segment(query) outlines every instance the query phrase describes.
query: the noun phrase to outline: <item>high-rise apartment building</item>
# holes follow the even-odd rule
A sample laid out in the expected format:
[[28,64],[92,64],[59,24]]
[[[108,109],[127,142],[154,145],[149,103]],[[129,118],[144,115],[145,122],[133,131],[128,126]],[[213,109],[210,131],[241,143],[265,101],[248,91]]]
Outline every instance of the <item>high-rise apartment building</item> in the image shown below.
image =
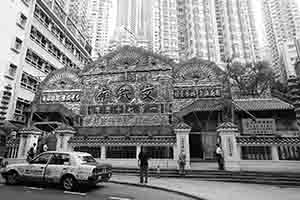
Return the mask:
[[152,29],[151,25],[152,11],[151,7],[153,2],[148,0],[116,0],[116,15],[115,17],[116,21],[113,35],[111,38],[109,48],[111,50],[113,50],[119,46],[126,45],[130,45],[135,46],[142,47],[146,49],[152,49],[151,40],[152,42]]
[[91,0],[61,0],[60,3],[61,4],[63,9],[76,25],[85,37],[89,37],[88,26],[88,12],[89,2],[90,4]]
[[254,21],[254,15],[251,0],[193,0],[191,1],[177,0],[177,9],[179,24],[179,47],[181,50],[181,56],[185,56],[189,58],[194,57],[198,57],[218,62],[223,61],[227,58],[232,56],[240,59],[244,61],[251,61],[259,59],[259,52],[258,43]]
[[272,54],[272,65],[277,79],[281,80],[285,77],[285,73],[286,69],[282,68],[281,61],[282,54],[282,50],[287,49],[283,47],[285,42],[291,41],[295,39],[300,38],[300,11],[297,5],[295,0],[264,0],[263,5],[267,40]]
[[216,19],[215,6],[214,1],[208,0],[192,0],[194,1],[177,0],[177,10],[179,30],[178,40],[179,44],[180,53],[181,57],[185,57],[189,58],[194,57],[198,57],[207,59],[215,61],[219,61],[220,56],[219,49],[217,33]]
[[0,31],[0,38],[1,42],[0,51],[0,62],[1,66],[0,71],[0,121],[6,120],[10,120],[22,123],[26,121],[25,111],[33,100],[39,84],[51,71],[65,67],[76,68],[82,68],[90,59],[91,46],[61,7],[59,3],[53,0],[23,0],[21,1],[4,1],[1,6],[6,12],[0,12],[0,23],[1,27],[5,27],[5,31]]
[[103,55],[108,53],[109,51],[109,42],[111,35],[111,34],[113,27],[112,20],[113,16],[112,7],[112,0],[90,0],[90,2],[88,10],[88,17],[89,25],[88,29],[90,34],[91,42],[93,49],[92,54],[92,58],[95,59],[98,57],[98,54]]
[[178,59],[179,55],[178,42],[178,28],[177,13],[177,9],[176,0],[152,0],[152,23],[151,21],[152,29],[152,47],[154,52],[160,53],[174,59]]

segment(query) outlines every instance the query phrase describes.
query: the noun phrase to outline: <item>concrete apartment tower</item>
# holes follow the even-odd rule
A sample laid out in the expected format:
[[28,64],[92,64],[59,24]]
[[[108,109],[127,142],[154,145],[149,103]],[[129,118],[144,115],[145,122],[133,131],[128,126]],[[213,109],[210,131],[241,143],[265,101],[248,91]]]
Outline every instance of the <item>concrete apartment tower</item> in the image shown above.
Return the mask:
[[295,0],[264,0],[263,3],[264,17],[264,21],[266,29],[266,34],[269,47],[271,49],[272,59],[272,66],[275,72],[276,78],[279,80],[284,80],[286,76],[292,75],[292,73],[288,66],[284,64],[285,62],[285,54],[287,54],[288,49],[292,49],[287,46],[292,44],[296,45],[295,40],[300,38],[300,11],[297,5]]
[[198,57],[216,62],[223,62],[227,57],[231,57],[233,56],[247,62],[253,61],[260,58],[260,53],[258,45],[257,36],[254,19],[253,7],[250,0],[217,0],[213,1],[209,0],[195,0],[191,1],[177,0],[177,8],[179,28],[179,49],[181,49],[181,56],[189,58],[194,57]]

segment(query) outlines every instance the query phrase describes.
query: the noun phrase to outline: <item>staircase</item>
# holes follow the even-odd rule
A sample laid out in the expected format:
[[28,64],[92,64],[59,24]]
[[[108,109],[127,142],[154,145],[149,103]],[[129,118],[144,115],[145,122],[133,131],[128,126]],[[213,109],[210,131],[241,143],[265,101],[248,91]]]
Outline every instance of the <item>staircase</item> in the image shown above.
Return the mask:
[[[274,172],[250,172],[246,171],[234,172],[228,171],[206,170],[186,170],[186,175],[182,177],[179,175],[177,170],[167,169],[160,169],[160,177],[179,178],[190,178],[200,180],[218,181],[229,182],[240,182],[245,183],[264,184],[277,185],[296,186],[300,186],[300,173]],[[114,168],[112,173],[119,174],[123,174],[135,176],[139,175],[139,169],[135,168]],[[157,176],[156,169],[149,169],[149,176]]]

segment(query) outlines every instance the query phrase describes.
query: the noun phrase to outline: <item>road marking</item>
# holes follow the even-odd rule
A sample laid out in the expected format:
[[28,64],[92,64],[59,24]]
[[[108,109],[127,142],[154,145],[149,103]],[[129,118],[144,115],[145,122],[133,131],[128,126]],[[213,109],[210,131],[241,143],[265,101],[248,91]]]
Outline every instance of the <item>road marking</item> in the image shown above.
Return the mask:
[[29,187],[25,186],[24,188],[28,189],[37,190],[44,190],[44,188],[33,187]]
[[110,199],[108,200],[133,200],[128,198],[116,197],[112,196],[108,198]]
[[69,194],[78,195],[85,196],[86,194],[86,193],[72,192],[68,191],[64,191],[65,194]]

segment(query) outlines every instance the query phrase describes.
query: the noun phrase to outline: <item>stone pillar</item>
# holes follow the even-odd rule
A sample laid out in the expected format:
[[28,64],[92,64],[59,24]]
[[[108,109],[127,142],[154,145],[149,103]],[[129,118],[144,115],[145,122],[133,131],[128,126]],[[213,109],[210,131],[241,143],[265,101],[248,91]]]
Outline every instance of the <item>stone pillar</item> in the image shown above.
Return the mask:
[[240,164],[239,164],[241,159],[240,154],[240,146],[238,146],[236,139],[237,136],[239,136],[238,127],[234,124],[230,122],[226,122],[221,124],[221,125],[217,127],[217,132],[218,134],[221,138],[221,146],[223,150],[224,154],[224,156],[225,170],[234,171],[240,171]]
[[73,137],[76,132],[74,128],[70,126],[68,126],[64,124],[62,124],[56,129],[55,130],[56,137],[57,139],[56,150],[59,151],[72,151],[73,149],[71,145],[69,145],[69,140]]
[[279,158],[278,151],[278,147],[274,145],[274,146],[271,147],[272,156],[272,160],[277,160],[278,162]]
[[176,135],[176,155],[174,156],[174,160],[178,160],[179,153],[181,152],[181,151],[185,153],[186,157],[186,168],[189,169],[190,169],[190,153],[189,138],[189,134],[191,130],[191,127],[183,122],[181,122],[175,127],[174,131]]
[[136,150],[136,159],[138,160],[139,153],[141,152],[141,145],[137,145]]
[[101,160],[105,160],[106,158],[106,146],[102,145],[101,148]]
[[35,127],[31,127],[27,128],[24,128],[19,131],[20,135],[20,140],[18,152],[17,158],[26,158],[28,150],[32,147],[34,143],[38,144],[38,139],[42,132],[41,130]]

